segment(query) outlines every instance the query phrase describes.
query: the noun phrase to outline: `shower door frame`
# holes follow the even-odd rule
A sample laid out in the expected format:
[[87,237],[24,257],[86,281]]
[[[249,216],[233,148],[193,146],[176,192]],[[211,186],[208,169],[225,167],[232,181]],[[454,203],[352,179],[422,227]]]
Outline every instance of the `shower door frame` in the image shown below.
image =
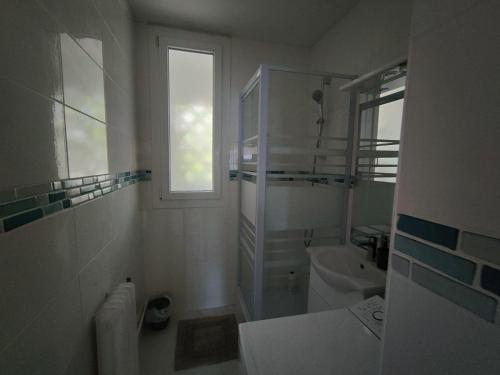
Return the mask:
[[[240,95],[239,102],[239,117],[238,168],[240,172],[238,178],[239,182],[238,219],[238,247],[240,250],[240,230],[241,226],[240,219],[242,212],[241,208],[242,186],[243,175],[250,175],[256,178],[255,245],[254,243],[253,286],[253,291],[252,296],[253,300],[252,309],[250,312],[240,289],[241,273],[238,274],[238,295],[243,312],[247,321],[254,320],[260,320],[262,315],[263,262],[263,254],[265,235],[265,225],[264,221],[266,192],[265,185],[265,177],[267,157],[267,103],[269,82],[268,77],[269,71],[267,66],[261,65],[249,81],[245,86]],[[243,102],[250,92],[259,83],[259,92],[257,124],[257,158],[256,173],[244,172],[241,167],[243,155],[244,136],[243,127]],[[238,251],[238,264],[240,264],[240,251]],[[261,131],[264,126],[265,131]]]

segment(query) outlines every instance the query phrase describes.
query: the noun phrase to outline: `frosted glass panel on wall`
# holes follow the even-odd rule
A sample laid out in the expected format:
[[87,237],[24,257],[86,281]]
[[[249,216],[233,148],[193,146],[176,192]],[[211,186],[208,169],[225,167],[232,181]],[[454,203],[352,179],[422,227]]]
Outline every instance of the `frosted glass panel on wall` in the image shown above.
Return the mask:
[[66,129],[69,169],[69,173],[70,177],[78,177],[99,174],[103,174],[108,172],[108,161],[107,132],[106,125],[90,117],[67,107],[65,109]]
[[168,54],[169,98],[169,179],[170,183],[169,190],[173,192],[185,191],[213,191],[213,122],[214,56],[209,53],[189,51],[169,48]]
[[60,34],[62,68],[63,73],[64,100],[66,104],[102,121],[106,121],[106,112],[104,86],[104,78],[102,69],[92,61],[79,45],[67,34]]

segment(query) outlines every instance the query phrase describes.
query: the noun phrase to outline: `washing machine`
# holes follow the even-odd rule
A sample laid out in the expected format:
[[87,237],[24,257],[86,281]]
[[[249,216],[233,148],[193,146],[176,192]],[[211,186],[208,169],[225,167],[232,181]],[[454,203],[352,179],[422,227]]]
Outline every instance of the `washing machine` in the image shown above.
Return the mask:
[[246,375],[377,375],[380,353],[380,340],[384,316],[384,300],[377,295],[347,308],[245,323],[239,325],[241,358]]

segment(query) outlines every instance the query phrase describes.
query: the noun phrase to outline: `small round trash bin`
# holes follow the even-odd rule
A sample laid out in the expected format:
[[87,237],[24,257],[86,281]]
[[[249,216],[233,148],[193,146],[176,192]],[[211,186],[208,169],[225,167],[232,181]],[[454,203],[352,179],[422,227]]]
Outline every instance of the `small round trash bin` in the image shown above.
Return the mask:
[[152,300],[148,302],[145,318],[145,324],[153,330],[160,330],[164,329],[167,325],[171,314],[172,307],[172,300],[168,295],[163,295]]

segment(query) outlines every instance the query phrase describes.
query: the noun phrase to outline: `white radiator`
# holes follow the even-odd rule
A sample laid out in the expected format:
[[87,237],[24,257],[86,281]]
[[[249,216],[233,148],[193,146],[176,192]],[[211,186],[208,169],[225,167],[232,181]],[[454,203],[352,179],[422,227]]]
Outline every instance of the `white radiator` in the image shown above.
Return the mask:
[[139,375],[138,343],[135,293],[135,287],[133,283],[128,282],[119,284],[102,306],[96,316],[97,344],[99,375]]

